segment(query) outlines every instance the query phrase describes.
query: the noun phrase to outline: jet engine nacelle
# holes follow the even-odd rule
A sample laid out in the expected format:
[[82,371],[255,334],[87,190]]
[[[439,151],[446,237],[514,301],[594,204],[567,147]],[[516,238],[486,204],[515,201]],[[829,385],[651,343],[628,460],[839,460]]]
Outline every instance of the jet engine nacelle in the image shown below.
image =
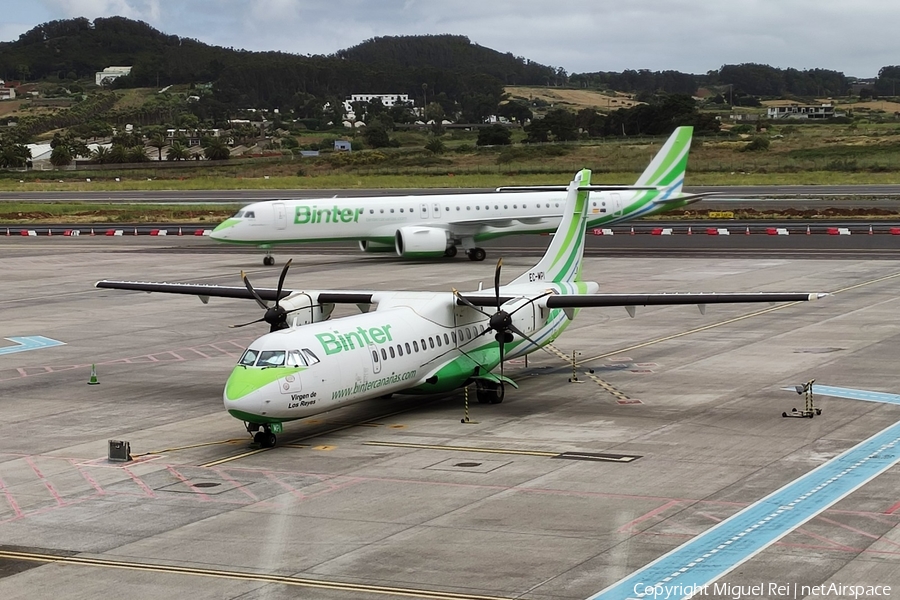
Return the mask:
[[395,245],[369,241],[365,240],[360,240],[358,244],[361,251],[369,253],[384,252],[395,252]]
[[298,292],[281,300],[280,305],[288,312],[287,319],[288,325],[292,327],[300,326],[329,319],[335,306],[334,304],[314,304],[312,297],[308,294],[304,292]]
[[449,245],[447,231],[439,228],[427,227],[408,226],[398,229],[395,235],[395,249],[398,256],[410,258],[443,256]]

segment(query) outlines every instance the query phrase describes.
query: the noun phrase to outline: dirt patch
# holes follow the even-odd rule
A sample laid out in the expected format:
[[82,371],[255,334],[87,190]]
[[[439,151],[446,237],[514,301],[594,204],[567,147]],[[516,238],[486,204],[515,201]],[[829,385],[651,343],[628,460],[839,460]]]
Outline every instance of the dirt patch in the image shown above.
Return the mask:
[[504,90],[513,97],[518,97],[530,100],[542,100],[554,105],[563,105],[577,111],[584,108],[593,108],[604,112],[606,111],[632,107],[639,103],[632,99],[630,95],[615,93],[605,94],[598,91],[543,87],[517,86],[508,86]]

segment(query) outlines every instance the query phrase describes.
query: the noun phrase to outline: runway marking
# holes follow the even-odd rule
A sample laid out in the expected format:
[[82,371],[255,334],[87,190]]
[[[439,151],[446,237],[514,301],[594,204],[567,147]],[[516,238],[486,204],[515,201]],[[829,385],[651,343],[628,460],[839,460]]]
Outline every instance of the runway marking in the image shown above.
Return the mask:
[[126,570],[194,576],[213,578],[271,583],[304,588],[366,593],[390,596],[421,598],[431,600],[513,600],[506,597],[436,591],[423,589],[394,587],[302,578],[294,576],[287,576],[249,572],[199,568],[170,565],[161,565],[137,562],[42,553],[0,550],[0,558],[23,561]]
[[397,442],[369,441],[362,444],[364,445],[405,448],[426,449],[495,454],[504,454],[530,456],[577,460],[597,461],[627,463],[636,460],[641,456],[615,454],[593,453],[572,451],[562,452],[556,452],[493,448],[455,446],[424,444]]
[[[723,321],[685,331],[612,351],[584,359],[584,361],[591,361],[609,357],[674,339],[723,326],[772,312],[785,309],[803,303],[798,301],[771,307]],[[853,285],[831,292],[834,295],[888,280],[900,277],[900,272]]]
[[648,596],[645,589],[660,585],[673,592],[668,597],[674,599],[684,598],[718,579],[856,490],[900,461],[897,447],[900,443],[900,423],[896,423],[747,507],[623,579],[592,596],[587,600],[614,599],[640,600]]
[[201,467],[211,467],[256,454],[272,450],[275,448],[260,448],[252,450],[239,454],[197,465]]
[[150,451],[143,453],[130,455],[134,458],[151,455],[159,455],[184,450],[215,445],[234,444],[246,441],[243,437],[239,439],[232,439],[199,443],[190,445],[167,448],[162,450]]
[[63,345],[67,343],[42,336],[23,336],[3,338],[17,345],[0,347],[0,355],[4,355],[33,350],[58,346]]
[[[825,396],[843,398],[890,404],[900,404],[900,395],[888,393],[832,386],[817,384],[813,384],[811,393]],[[791,391],[796,391],[793,387],[785,388],[781,389]]]

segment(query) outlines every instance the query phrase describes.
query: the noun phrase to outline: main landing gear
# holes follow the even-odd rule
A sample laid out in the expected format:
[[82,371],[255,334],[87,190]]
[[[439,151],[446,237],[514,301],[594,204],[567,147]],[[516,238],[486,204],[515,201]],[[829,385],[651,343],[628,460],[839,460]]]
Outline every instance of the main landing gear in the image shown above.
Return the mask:
[[273,256],[271,254],[267,253],[265,257],[263,259],[263,265],[266,266],[272,266],[275,264],[275,260]]
[[451,245],[446,250],[445,249],[444,256],[448,258],[452,258],[456,256],[458,251],[456,246],[455,245]]
[[479,381],[476,385],[476,397],[478,402],[482,404],[498,404],[503,402],[505,393],[504,386],[500,383],[488,381]]
[[469,259],[477,262],[485,260],[486,254],[485,249],[478,247],[469,249],[465,251]]
[[271,448],[275,446],[276,442],[276,435],[273,433],[269,424],[247,423],[246,424],[247,431],[253,435],[253,441],[261,448]]

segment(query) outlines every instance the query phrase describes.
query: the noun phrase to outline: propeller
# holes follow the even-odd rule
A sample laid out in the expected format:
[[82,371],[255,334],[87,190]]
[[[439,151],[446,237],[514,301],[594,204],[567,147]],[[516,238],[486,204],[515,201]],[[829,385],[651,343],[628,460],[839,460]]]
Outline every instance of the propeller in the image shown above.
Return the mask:
[[477,335],[475,339],[493,331],[495,339],[498,343],[500,356],[500,367],[501,389],[503,386],[505,351],[505,345],[513,341],[513,334],[517,335],[553,356],[552,354],[514,325],[512,318],[515,313],[533,303],[537,300],[553,293],[551,290],[532,298],[511,312],[506,311],[501,308],[500,297],[500,276],[502,265],[502,257],[497,264],[494,276],[494,285],[496,304],[496,310],[495,314],[489,314],[473,304],[454,289],[453,292],[462,303],[489,318],[489,327]]
[[283,286],[286,276],[292,261],[290,258],[285,264],[279,278],[276,296],[275,306],[269,307],[256,291],[245,273],[241,270],[241,277],[246,287],[260,307],[266,311],[262,318],[249,322],[230,326],[234,328],[242,327],[263,321],[270,324],[270,332],[276,331],[288,328],[287,319],[287,315],[290,311],[285,310],[280,304],[280,299]]

